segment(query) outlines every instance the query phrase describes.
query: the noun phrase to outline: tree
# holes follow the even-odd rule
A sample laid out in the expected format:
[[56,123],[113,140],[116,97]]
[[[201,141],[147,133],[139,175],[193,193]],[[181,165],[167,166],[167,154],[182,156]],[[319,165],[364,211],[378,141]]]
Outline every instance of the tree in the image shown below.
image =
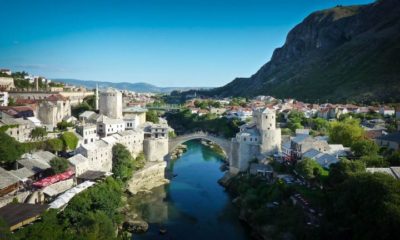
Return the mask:
[[377,155],[377,154],[379,150],[379,146],[373,141],[365,139],[361,139],[356,141],[352,144],[351,149],[354,153],[358,157],[366,155]]
[[336,121],[331,123],[331,125],[329,131],[329,136],[330,142],[339,144],[343,144],[344,146],[349,147],[358,140],[360,140],[364,135],[364,130],[360,127],[359,120],[353,119],[345,119],[344,121],[340,122]]
[[137,170],[142,169],[144,166],[146,162],[146,160],[143,152],[141,152],[141,154],[140,152],[136,158],[135,157],[134,164],[134,169]]
[[311,125],[312,123],[312,129],[317,131],[325,133],[327,130],[328,132],[329,126],[330,126],[328,121],[326,119],[320,118],[315,118],[314,120],[313,118]]
[[48,150],[56,153],[63,150],[64,148],[64,143],[61,139],[55,138],[53,139],[51,139],[47,140],[47,146]]
[[400,166],[400,151],[395,151],[397,152],[393,152],[387,159],[387,162],[389,162],[390,166]]
[[72,127],[73,125],[72,123],[64,121],[63,119],[61,122],[57,123],[57,128],[62,131],[68,130],[67,129],[68,127]]
[[131,178],[133,174],[134,166],[134,160],[127,148],[123,145],[118,143],[118,144],[114,145],[112,149],[112,160],[113,158],[112,165],[112,171],[116,179],[120,179],[123,182],[125,182]]
[[30,135],[32,139],[43,139],[46,135],[47,137],[47,132],[45,128],[43,127],[37,127],[32,130]]
[[76,149],[79,140],[78,138],[74,133],[70,132],[64,132],[61,136],[61,140],[63,141],[64,145],[64,150],[72,150]]
[[305,158],[305,159],[297,163],[296,168],[297,172],[308,180],[311,180],[316,178],[319,177],[324,170],[323,169],[315,160],[309,158]]
[[155,124],[159,123],[159,119],[156,111],[152,110],[151,110],[147,112],[146,113],[146,121],[152,122],[153,123],[157,123]]
[[62,173],[66,171],[69,167],[68,161],[64,158],[58,157],[54,157],[54,158],[50,160],[50,165],[54,174]]
[[10,136],[4,132],[0,130],[0,162],[3,163],[11,163],[15,162],[18,158],[20,158],[24,151],[20,143]]
[[361,161],[365,163],[367,167],[386,167],[389,165],[388,163],[383,157],[376,154],[371,154],[373,155],[366,155],[361,157],[360,160]]
[[327,214],[330,218],[328,221],[332,222],[334,227],[331,238],[334,239],[361,239],[365,240],[380,239],[393,239],[393,236],[399,236],[400,232],[400,182],[387,174],[379,173],[372,174],[370,173],[359,173],[351,176],[342,184],[337,187],[331,196],[331,200],[332,204]]
[[365,172],[365,163],[362,161],[351,161],[347,159],[341,159],[338,163],[332,164],[330,167],[329,173],[328,180],[331,185],[336,185],[341,183],[346,180],[346,179],[352,175]]

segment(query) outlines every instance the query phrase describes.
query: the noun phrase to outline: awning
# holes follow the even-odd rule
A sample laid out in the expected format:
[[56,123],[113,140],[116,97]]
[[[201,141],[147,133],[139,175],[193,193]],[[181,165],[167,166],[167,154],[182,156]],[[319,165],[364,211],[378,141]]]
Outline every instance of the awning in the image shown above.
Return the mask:
[[54,175],[43,179],[34,183],[33,182],[33,186],[41,188],[44,187],[46,187],[57,182],[65,180],[70,178],[70,177],[74,175],[74,172],[71,170],[69,170],[63,173]]

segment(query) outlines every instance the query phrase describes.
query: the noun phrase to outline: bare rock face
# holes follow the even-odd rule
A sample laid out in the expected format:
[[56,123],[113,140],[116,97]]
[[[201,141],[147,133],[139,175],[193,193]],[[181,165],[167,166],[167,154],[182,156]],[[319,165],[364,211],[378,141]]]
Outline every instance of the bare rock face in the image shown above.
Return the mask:
[[400,91],[400,22],[400,0],[381,0],[367,5],[349,6],[338,6],[333,8],[312,13],[288,33],[285,44],[275,50],[269,62],[262,66],[260,70],[249,78],[238,78],[223,87],[214,89],[204,94],[224,96],[240,96],[273,95],[279,97],[292,97],[302,100],[315,100],[320,99],[337,101],[346,100],[350,98],[354,100],[400,100],[400,96],[396,94]]
[[123,225],[124,230],[125,230],[131,233],[142,233],[147,231],[149,227],[148,223],[142,220],[128,220],[124,222]]

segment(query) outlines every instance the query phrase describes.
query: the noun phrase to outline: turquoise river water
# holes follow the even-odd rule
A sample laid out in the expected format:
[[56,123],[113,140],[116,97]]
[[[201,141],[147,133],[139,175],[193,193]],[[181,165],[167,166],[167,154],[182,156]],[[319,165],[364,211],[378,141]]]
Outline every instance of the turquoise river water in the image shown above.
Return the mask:
[[[232,199],[222,186],[216,182],[224,175],[220,168],[222,161],[218,155],[209,148],[204,146],[198,141],[191,141],[186,143],[189,150],[178,159],[170,163],[170,171],[176,176],[171,179],[170,184],[153,189],[151,193],[135,195],[130,200],[135,209],[143,219],[149,223],[150,227],[148,232],[141,234],[134,234],[133,239],[137,240],[170,239],[184,240],[209,239],[222,239],[237,240],[250,239],[250,234],[246,226],[238,220],[238,210],[231,203]],[[165,229],[166,233],[162,236],[159,229]]]

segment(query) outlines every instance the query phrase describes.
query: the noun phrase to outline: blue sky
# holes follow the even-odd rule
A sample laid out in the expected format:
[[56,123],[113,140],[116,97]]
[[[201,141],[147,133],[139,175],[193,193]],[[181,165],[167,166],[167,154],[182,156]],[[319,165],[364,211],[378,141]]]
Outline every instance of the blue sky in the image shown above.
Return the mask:
[[51,78],[71,78],[118,82],[145,82],[159,86],[222,86],[237,77],[248,77],[254,73],[269,60],[274,49],[283,45],[288,31],[313,11],[332,7],[339,4],[346,5],[369,3],[373,0],[233,0],[229,1],[207,0],[157,0],[125,1],[119,0],[70,0],[66,1],[46,0],[0,0],[1,5],[0,24],[2,31],[0,35],[0,68],[9,68],[15,71],[24,70],[36,75],[41,75]]

